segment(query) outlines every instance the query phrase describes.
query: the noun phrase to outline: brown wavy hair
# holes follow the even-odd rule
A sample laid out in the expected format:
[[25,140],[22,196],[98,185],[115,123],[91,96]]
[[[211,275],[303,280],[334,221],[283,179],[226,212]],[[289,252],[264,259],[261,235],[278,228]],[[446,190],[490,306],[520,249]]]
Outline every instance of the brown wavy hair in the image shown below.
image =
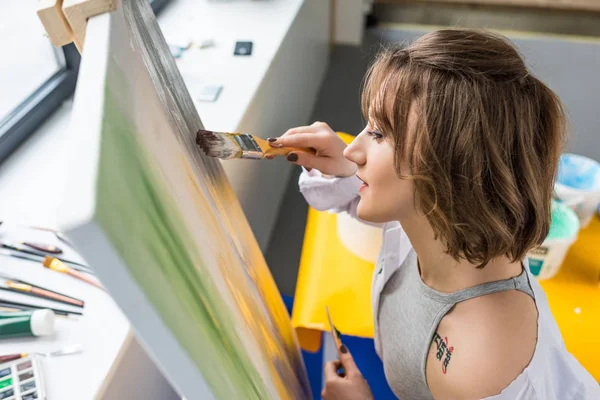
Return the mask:
[[[380,53],[366,75],[362,95],[363,115],[395,146],[395,169],[401,178],[414,180],[416,204],[426,216],[435,233],[445,244],[447,253],[457,260],[462,259],[482,267],[496,257],[507,256],[514,261],[522,260],[529,250],[542,242],[549,232],[553,184],[565,136],[565,117],[561,103],[556,94],[529,72],[521,56],[509,40],[502,36],[488,31],[448,29],[435,31],[421,37],[408,46],[386,49]],[[406,136],[408,117],[412,104],[416,113],[414,133]],[[408,171],[400,172],[401,163],[409,166]]]

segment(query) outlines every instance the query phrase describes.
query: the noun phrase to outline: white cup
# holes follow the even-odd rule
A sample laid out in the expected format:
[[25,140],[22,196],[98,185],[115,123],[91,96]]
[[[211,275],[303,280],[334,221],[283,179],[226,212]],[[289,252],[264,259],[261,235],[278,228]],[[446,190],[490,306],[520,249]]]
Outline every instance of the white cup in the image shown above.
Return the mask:
[[352,217],[345,212],[337,214],[337,234],[342,244],[352,253],[361,259],[375,264],[377,261],[378,254],[382,245],[382,239],[383,232],[382,227],[369,225],[358,220]]

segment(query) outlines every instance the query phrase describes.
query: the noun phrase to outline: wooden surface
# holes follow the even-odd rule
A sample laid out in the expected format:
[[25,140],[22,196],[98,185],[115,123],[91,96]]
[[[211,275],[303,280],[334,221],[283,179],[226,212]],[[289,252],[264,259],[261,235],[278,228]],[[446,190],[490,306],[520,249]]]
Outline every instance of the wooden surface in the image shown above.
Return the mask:
[[[454,3],[464,5],[464,4],[483,5],[501,6],[539,8],[553,9],[593,11],[600,12],[600,1],[594,0],[421,0],[418,2],[439,3]],[[384,3],[388,4],[395,3],[410,3],[412,0],[375,0],[375,3]]]
[[63,0],[41,0],[38,4],[37,14],[41,21],[52,44],[57,47],[63,46],[72,42],[73,40],[73,33],[69,24],[62,11],[62,6]]
[[73,33],[73,40],[80,53],[82,52],[85,39],[87,22],[89,18],[108,12],[116,10],[116,0],[64,0],[62,8],[65,16],[70,26]]

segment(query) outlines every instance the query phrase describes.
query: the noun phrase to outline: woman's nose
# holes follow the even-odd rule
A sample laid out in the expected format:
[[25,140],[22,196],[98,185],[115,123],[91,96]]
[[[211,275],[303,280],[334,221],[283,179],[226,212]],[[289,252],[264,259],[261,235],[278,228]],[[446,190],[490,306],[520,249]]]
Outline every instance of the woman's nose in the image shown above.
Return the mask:
[[362,165],[365,164],[365,158],[363,146],[364,146],[362,138],[363,135],[361,134],[354,139],[350,145],[348,145],[344,151],[344,157],[358,165]]

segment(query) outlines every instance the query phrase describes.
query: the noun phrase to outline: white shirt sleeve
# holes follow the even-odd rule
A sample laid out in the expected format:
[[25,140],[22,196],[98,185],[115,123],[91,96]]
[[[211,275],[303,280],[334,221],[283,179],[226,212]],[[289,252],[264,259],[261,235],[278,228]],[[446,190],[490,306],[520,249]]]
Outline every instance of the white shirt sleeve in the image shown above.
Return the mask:
[[356,205],[359,199],[359,188],[362,182],[355,175],[348,177],[335,177],[329,178],[323,175],[320,171],[313,169],[309,172],[304,167],[299,179],[299,188],[309,205],[315,209],[321,211],[329,210],[335,212],[341,212],[345,211],[356,217]]

